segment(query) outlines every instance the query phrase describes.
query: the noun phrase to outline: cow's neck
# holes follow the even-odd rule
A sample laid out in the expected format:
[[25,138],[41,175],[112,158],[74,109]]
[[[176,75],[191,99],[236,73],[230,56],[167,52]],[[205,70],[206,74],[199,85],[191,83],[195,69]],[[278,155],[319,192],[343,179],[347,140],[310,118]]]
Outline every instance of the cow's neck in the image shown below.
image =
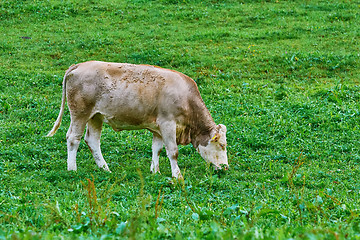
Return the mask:
[[206,146],[208,143],[211,137],[211,133],[215,131],[216,125],[210,113],[206,107],[203,101],[201,100],[194,104],[192,104],[193,112],[192,121],[191,134],[190,132],[191,138],[191,142],[196,149],[199,145],[201,145]]

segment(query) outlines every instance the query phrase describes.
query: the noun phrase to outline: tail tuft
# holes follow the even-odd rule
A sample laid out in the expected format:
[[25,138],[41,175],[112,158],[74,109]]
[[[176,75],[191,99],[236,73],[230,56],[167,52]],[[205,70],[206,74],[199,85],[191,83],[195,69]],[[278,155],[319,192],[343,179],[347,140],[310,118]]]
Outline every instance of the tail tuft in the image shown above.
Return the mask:
[[62,106],[60,110],[60,113],[52,129],[46,136],[47,137],[52,137],[56,132],[60,126],[62,118],[63,112],[64,111],[63,106]]

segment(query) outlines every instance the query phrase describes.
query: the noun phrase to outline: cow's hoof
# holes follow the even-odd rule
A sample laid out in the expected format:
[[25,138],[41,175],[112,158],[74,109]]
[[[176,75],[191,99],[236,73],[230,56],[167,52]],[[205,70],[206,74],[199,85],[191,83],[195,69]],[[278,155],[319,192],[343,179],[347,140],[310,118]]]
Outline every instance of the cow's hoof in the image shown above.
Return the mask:
[[180,186],[180,187],[184,185],[184,178],[182,176],[175,178],[174,176],[169,182],[170,185],[173,186]]
[[102,167],[102,169],[110,173],[111,173],[111,170],[107,167]]
[[159,170],[157,171],[150,170],[151,174],[161,174],[161,172]]
[[171,176],[174,178],[172,179],[180,180],[184,180],[184,179],[181,173],[179,172],[178,174]]
[[156,173],[160,173],[159,167],[155,167],[151,166],[150,171],[151,173],[156,174]]

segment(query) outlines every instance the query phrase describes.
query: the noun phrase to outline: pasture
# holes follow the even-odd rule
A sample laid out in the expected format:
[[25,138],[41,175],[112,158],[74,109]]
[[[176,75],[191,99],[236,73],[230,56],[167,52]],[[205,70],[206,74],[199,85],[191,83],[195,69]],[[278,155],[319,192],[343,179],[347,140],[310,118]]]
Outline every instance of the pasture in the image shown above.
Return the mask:
[[[0,7],[0,239],[360,239],[360,49],[360,2],[347,0],[313,1],[251,0],[133,0],[129,1],[101,0],[97,1],[51,0],[2,0]],[[101,149],[112,173],[98,169],[85,143],[81,142],[77,159],[78,169],[75,173],[66,171],[66,132],[70,122],[69,112],[66,111],[60,128],[53,138],[44,137],[52,127],[60,108],[63,74],[71,64],[94,60],[155,65],[179,71],[191,77],[196,81],[203,99],[217,124],[221,123],[227,125],[228,153],[230,171],[215,173],[191,146],[179,146],[179,166],[185,179],[183,183],[172,179],[169,161],[164,150],[160,158],[160,174],[150,174],[152,135],[146,131],[114,132],[108,125],[104,126]]]

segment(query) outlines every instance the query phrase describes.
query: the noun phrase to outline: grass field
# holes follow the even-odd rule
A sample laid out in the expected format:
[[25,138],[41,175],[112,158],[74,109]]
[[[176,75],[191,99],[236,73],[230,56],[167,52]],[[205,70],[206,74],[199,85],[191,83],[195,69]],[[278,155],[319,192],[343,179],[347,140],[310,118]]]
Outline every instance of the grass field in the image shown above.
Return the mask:
[[[251,239],[360,239],[360,60],[360,2],[347,0],[315,1],[185,0],[80,1],[68,0],[2,0],[0,7],[0,239]],[[66,133],[70,120],[67,110],[58,133],[52,139],[44,137],[52,127],[60,106],[63,74],[70,65],[90,60],[97,60],[156,65],[185,73],[197,82],[202,96],[216,123],[227,125],[228,151],[230,170],[216,175],[192,146],[180,146],[179,165],[185,178],[183,183],[171,180],[170,163],[163,152],[159,163],[162,174],[150,175],[151,149],[152,134],[144,131],[115,132],[105,125],[102,138],[102,150],[111,170],[111,174],[98,169],[85,143],[81,143],[77,159],[78,171],[69,173],[66,169]]]

